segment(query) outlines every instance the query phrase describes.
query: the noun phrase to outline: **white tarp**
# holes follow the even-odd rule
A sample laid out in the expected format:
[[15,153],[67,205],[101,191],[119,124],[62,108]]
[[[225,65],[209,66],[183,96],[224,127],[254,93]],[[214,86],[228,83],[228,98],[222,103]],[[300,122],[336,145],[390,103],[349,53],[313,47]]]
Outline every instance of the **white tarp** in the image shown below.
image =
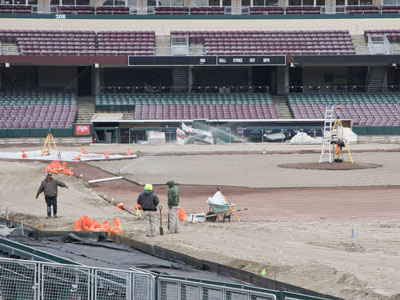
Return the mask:
[[322,138],[320,137],[313,138],[306,133],[304,132],[299,132],[290,140],[290,144],[322,144]]
[[149,131],[148,134],[148,140],[149,144],[154,145],[164,144],[165,142],[165,133],[163,132],[153,131]]
[[226,202],[224,197],[220,191],[217,191],[213,196],[208,198],[208,203],[219,205],[226,205],[227,202]]
[[356,134],[349,128],[343,128],[343,135],[347,142],[350,143],[357,143],[358,138],[357,134]]
[[[50,150],[50,155],[42,155],[42,153],[39,149],[35,151],[28,151],[24,153],[27,155],[26,159],[37,160],[50,161],[56,160],[69,161],[77,161],[73,159],[79,156],[81,161],[101,160],[124,159],[129,159],[138,157],[134,154],[128,156],[124,155],[116,154],[109,154],[107,159],[104,154],[93,153],[83,154],[81,152],[71,151],[61,151],[60,155],[54,150]],[[0,158],[7,159],[19,159],[24,160],[25,158],[22,157],[22,151],[16,152],[0,152]]]
[[[310,136],[304,132],[299,132],[290,140],[290,144],[322,144],[322,137],[318,137],[314,138]],[[349,128],[345,128],[344,126],[343,131],[343,136],[349,144],[356,143],[357,143],[357,134],[356,134]],[[330,132],[326,131],[325,134],[326,137],[330,136]]]

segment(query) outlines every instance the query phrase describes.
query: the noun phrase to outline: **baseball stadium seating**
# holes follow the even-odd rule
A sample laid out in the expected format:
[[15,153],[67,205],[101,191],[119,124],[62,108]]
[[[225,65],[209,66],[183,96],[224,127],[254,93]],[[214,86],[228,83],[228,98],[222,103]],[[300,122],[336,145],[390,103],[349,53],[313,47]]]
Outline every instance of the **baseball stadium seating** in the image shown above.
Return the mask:
[[61,31],[49,30],[45,31],[31,30],[0,30],[0,42],[14,42],[20,49],[20,54],[25,55],[126,55],[154,55],[155,33],[151,31],[121,31],[117,32],[111,31],[98,32],[92,31]]
[[118,32],[112,31],[106,31],[97,33],[98,53],[100,55],[154,55],[155,37],[155,33],[150,31],[146,32],[122,31]]
[[344,119],[353,119],[354,125],[369,126],[400,126],[400,93],[365,93],[343,94],[301,94],[294,93],[288,95],[289,104],[293,114],[294,118],[303,119],[324,119],[325,106],[330,104],[340,105],[340,109],[339,116]]
[[350,35],[348,31],[336,30],[338,31],[172,31],[171,35],[179,36],[188,35],[191,43],[203,43],[207,55],[238,55],[242,54],[249,55],[282,54],[338,55],[355,54],[354,46]]
[[32,10],[30,5],[10,5],[6,4],[8,5],[0,5],[0,13],[5,13],[26,14],[31,14]]
[[255,15],[280,15],[284,14],[284,9],[281,7],[251,7],[250,10],[250,14]]
[[129,7],[115,7],[107,6],[104,6],[96,8],[96,14],[109,15],[128,15],[129,13]]
[[296,7],[297,6],[286,7],[286,14],[290,15],[295,14],[320,14],[320,7],[304,7],[300,6]]
[[400,14],[398,13],[400,13],[400,6],[382,6],[381,9],[382,13]]
[[58,13],[61,14],[94,14],[95,10],[95,8],[90,6],[61,6],[60,8],[59,6]]
[[375,14],[379,13],[379,8],[376,6],[347,6],[346,9],[346,14]]
[[156,7],[154,11],[154,14],[157,15],[188,15],[189,13],[189,8],[185,7]]
[[390,29],[385,30],[366,30],[365,29],[364,34],[366,41],[369,35],[375,35],[373,36],[380,35],[385,35],[388,39],[389,42],[395,43],[399,43],[400,41],[400,29]]
[[108,111],[135,110],[134,119],[194,119],[208,118],[217,119],[271,119],[278,118],[277,113],[273,104],[270,94],[258,94],[102,94],[96,96],[96,110],[101,111]]
[[77,112],[77,97],[75,91],[64,91],[61,89],[53,88],[39,89],[13,89],[0,91],[0,128],[71,128],[75,120]]

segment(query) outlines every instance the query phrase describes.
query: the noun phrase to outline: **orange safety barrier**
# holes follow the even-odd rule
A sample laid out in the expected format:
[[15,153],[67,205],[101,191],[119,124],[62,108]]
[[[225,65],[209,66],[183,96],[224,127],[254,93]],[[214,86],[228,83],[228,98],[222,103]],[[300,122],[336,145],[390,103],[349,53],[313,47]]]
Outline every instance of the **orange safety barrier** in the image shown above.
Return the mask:
[[73,175],[72,168],[71,166],[68,170],[65,162],[64,161],[62,167],[59,161],[52,161],[49,165],[45,170],[46,172],[50,172],[53,174],[64,174],[69,176]]
[[178,218],[180,221],[184,221],[186,222],[188,221],[188,217],[186,212],[181,208],[179,208],[178,213]]
[[105,221],[101,224],[100,224],[94,219],[92,219],[87,216],[84,216],[75,221],[75,226],[74,231],[95,232],[105,232],[118,233],[122,233],[122,229],[120,223],[120,218],[117,218],[113,220],[113,226],[111,226],[109,222]]
[[116,233],[122,233],[122,229],[120,223],[120,218],[117,218],[113,220],[114,230],[113,232]]
[[73,168],[71,167],[67,169],[67,163],[65,162],[63,162],[63,172],[65,175],[72,176],[73,174],[72,170]]

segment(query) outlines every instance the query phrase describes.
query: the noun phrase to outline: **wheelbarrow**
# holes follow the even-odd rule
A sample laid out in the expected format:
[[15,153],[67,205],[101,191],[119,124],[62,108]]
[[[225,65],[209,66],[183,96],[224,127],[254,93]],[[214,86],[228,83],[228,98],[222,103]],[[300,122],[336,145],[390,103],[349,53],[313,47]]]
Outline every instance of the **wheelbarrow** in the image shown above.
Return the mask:
[[231,215],[234,211],[235,204],[231,203],[223,204],[223,205],[211,203],[208,200],[207,202],[209,205],[209,212],[205,215],[206,221],[213,222],[219,221],[219,217],[222,216],[222,222],[224,222],[227,218],[230,222]]

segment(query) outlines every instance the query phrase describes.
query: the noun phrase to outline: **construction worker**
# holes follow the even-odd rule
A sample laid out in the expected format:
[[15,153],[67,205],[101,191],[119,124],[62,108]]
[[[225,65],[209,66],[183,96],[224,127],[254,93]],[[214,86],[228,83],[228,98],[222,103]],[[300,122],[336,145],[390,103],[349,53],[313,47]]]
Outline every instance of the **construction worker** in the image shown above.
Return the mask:
[[150,184],[146,184],[142,193],[138,196],[137,203],[142,207],[143,211],[143,217],[146,229],[146,236],[151,237],[156,236],[156,215],[157,207],[159,203],[159,198],[153,190],[153,186]]
[[51,172],[47,172],[46,174],[46,178],[42,181],[40,186],[37,192],[36,199],[37,199],[40,193],[44,192],[46,204],[47,206],[47,218],[51,218],[51,206],[53,206],[53,214],[54,218],[57,218],[57,202],[58,186],[64,187],[68,189],[68,186],[64,183],[55,179],[52,178],[52,174]]
[[169,233],[178,233],[179,225],[178,215],[179,207],[179,191],[177,187],[175,186],[175,182],[173,181],[168,181],[167,184],[169,186],[168,195],[168,204],[169,210],[168,215]]

